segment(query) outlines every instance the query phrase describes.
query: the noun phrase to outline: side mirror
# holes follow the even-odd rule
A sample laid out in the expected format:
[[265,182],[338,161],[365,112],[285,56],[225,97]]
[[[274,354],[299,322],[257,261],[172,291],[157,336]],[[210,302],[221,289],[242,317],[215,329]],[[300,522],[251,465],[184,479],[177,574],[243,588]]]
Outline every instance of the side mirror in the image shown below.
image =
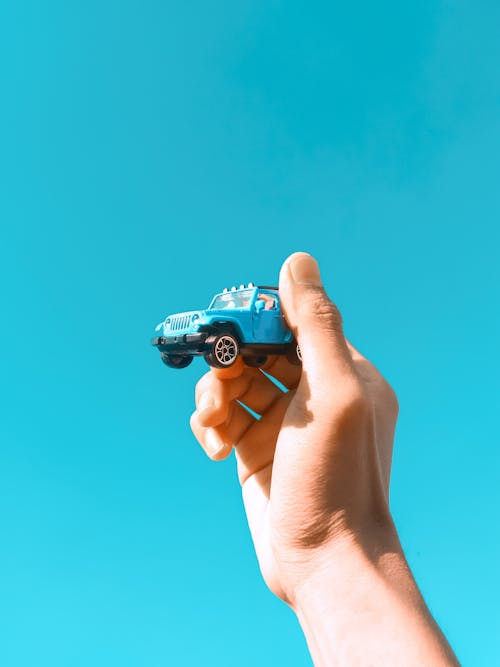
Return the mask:
[[265,301],[261,299],[258,299],[255,303],[255,308],[258,313],[262,311],[265,307]]

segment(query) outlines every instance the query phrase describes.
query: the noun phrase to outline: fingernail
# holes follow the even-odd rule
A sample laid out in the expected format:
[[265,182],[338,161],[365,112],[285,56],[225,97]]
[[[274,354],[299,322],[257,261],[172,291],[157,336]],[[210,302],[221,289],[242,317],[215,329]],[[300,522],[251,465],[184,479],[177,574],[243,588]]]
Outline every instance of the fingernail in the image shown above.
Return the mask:
[[197,410],[199,414],[214,407],[214,402],[212,396],[207,392],[201,396],[199,401]]
[[217,433],[213,429],[209,429],[206,433],[205,440],[205,445],[209,455],[214,456],[218,454],[225,446],[225,445],[220,439]]
[[292,277],[295,283],[305,285],[319,287],[322,285],[318,263],[316,261],[311,255],[304,255],[294,258],[290,263],[290,269]]

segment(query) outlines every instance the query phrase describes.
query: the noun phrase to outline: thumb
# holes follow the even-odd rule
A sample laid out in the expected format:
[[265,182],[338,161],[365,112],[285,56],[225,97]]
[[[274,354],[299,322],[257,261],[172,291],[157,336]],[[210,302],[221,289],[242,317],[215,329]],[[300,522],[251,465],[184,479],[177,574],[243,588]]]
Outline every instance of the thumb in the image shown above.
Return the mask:
[[329,298],[323,286],[318,265],[315,259],[307,253],[298,252],[293,254],[285,260],[280,272],[279,289],[282,307],[287,321],[295,336],[300,347],[304,368],[315,377],[324,377],[331,381],[333,374],[352,374],[353,364],[343,333],[341,316],[337,307]]

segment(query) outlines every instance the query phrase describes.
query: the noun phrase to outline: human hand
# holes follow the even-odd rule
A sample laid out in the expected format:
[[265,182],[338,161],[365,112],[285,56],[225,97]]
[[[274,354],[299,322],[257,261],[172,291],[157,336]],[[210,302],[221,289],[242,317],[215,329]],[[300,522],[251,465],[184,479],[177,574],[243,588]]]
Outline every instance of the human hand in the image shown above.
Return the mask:
[[[388,502],[388,493],[393,441],[398,405],[394,392],[375,367],[345,339],[339,313],[322,286],[316,260],[304,253],[296,253],[286,260],[281,270],[279,289],[282,308],[299,344],[303,360],[302,368],[292,365],[282,356],[271,358],[264,370],[289,389],[286,394],[258,369],[247,367],[240,360],[230,369],[210,370],[196,386],[196,410],[191,419],[192,430],[208,455],[215,460],[226,458],[234,447],[247,517],[263,577],[272,591],[293,606],[299,589],[323,564],[337,543],[351,543],[367,551],[378,548],[380,534],[390,534],[393,529]],[[256,420],[239,402],[262,416]]]

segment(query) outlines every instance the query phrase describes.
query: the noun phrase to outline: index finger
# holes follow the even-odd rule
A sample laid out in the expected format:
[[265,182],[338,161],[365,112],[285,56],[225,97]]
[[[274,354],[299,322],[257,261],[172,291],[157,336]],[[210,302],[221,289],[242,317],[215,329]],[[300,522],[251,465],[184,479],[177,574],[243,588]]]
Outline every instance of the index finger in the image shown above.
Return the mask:
[[[213,389],[214,385],[217,386],[219,382],[214,382],[214,380],[218,380],[227,381],[232,379],[236,379],[242,376],[245,370],[249,370],[248,369],[239,357],[231,367],[219,369],[212,367],[203,375],[196,385],[195,390],[195,400],[197,407],[201,395],[206,392],[208,388]],[[218,385],[221,390],[223,385]]]
[[234,364],[228,368],[212,368],[210,372],[213,372],[217,378],[222,380],[229,379],[233,379],[238,377],[243,374],[246,367],[241,357],[238,357]]

